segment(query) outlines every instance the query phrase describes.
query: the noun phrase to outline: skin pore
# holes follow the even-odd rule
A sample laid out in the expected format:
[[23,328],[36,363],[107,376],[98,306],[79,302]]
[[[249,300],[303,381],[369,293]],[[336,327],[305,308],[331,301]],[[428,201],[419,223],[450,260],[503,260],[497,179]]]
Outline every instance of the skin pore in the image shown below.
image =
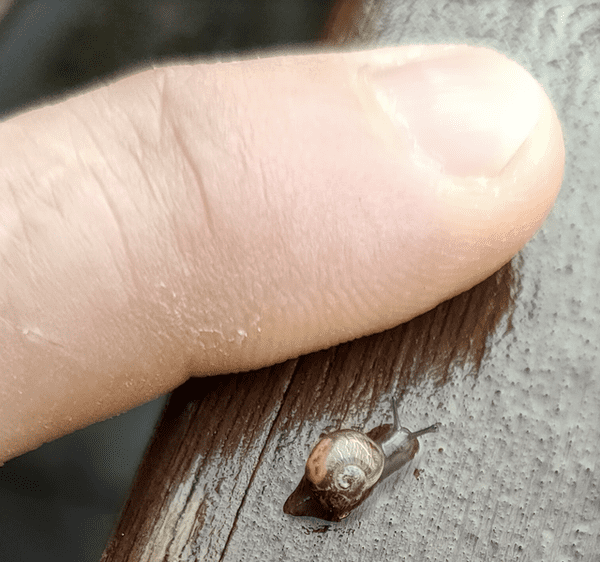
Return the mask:
[[0,125],[0,463],[63,434],[124,411],[169,391],[193,374],[202,376],[253,369],[397,325],[480,282],[508,261],[535,233],[550,210],[561,184],[565,150],[557,117],[541,87],[524,69],[496,52],[474,47],[411,46],[367,51],[278,56],[253,60],[175,65],[144,70],[105,86],[15,116]]

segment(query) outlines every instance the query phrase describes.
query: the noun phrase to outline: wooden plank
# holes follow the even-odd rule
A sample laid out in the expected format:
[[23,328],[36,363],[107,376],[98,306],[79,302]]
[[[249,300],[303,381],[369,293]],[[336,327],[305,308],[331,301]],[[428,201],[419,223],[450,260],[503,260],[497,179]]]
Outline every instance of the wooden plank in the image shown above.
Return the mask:
[[291,361],[282,365],[238,376],[220,376],[207,379],[192,379],[173,393],[137,476],[135,486],[116,536],[120,540],[103,557],[108,560],[161,560],[175,552],[181,553],[192,537],[200,538],[207,553],[220,552],[226,543],[235,518],[236,510],[243,500],[268,435],[265,429],[273,425],[278,409],[269,406],[281,403],[292,376],[295,362]]
[[[498,324],[510,303],[515,277],[510,263],[494,276],[471,291],[398,328],[252,373],[191,380],[173,393],[137,476],[133,490],[113,539],[104,554],[103,561],[198,560],[220,560],[232,540],[246,540],[236,533],[241,513],[266,513],[283,520],[282,506],[292,482],[290,474],[300,474],[307,449],[323,429],[351,421],[361,428],[370,418],[389,419],[389,395],[399,396],[423,377],[440,385],[446,381],[449,367],[469,364],[475,369],[482,360],[487,336]],[[279,462],[287,467],[274,478],[271,471]],[[428,423],[424,418],[414,420],[415,424]]]

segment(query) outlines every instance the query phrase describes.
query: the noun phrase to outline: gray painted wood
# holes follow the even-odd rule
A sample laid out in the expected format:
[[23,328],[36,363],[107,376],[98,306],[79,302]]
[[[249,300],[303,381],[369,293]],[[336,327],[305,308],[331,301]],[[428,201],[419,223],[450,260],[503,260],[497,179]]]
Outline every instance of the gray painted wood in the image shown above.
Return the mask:
[[[475,375],[469,353],[437,370],[430,358],[440,337],[456,312],[474,306],[483,311],[485,301],[469,305],[469,299],[392,331],[251,374],[192,381],[175,394],[141,470],[120,525],[102,560],[112,560],[262,560],[598,561],[600,549],[600,420],[599,303],[600,233],[595,216],[599,206],[600,89],[598,79],[600,43],[600,4],[591,2],[558,3],[509,1],[403,2],[384,0],[365,19],[357,34],[372,44],[461,42],[491,46],[523,64],[544,85],[563,123],[568,160],[563,187],[555,208],[540,232],[522,253],[520,291],[508,333],[506,316],[488,340],[487,353]],[[302,475],[305,456],[322,431],[339,426],[369,429],[389,420],[389,395],[399,396],[402,422],[412,430],[438,420],[444,425],[439,433],[421,438],[421,451],[407,468],[387,481],[345,521],[333,524],[283,515],[281,506]],[[456,328],[465,335],[478,333],[476,326]]]

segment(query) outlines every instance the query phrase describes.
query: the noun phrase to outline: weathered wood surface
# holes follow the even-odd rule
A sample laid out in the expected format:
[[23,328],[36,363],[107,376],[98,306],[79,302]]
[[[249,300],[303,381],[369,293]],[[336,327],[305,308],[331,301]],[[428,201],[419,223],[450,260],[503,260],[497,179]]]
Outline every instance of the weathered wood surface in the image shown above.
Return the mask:
[[[386,0],[347,36],[374,44],[421,42],[466,42],[490,45],[522,63],[540,80],[555,103],[565,129],[568,156],[564,187],[551,217],[522,255],[520,289],[510,329],[507,333],[511,290],[519,285],[508,268],[472,291],[399,328],[253,373],[192,380],[173,394],[141,468],[117,530],[103,557],[103,561],[298,560],[444,560],[593,561],[600,560],[600,424],[599,299],[600,233],[592,211],[600,205],[598,157],[600,100],[597,86],[600,6],[589,1],[566,5],[501,1],[409,4]],[[283,515],[281,506],[302,475],[305,456],[322,431],[341,426],[369,429],[389,420],[389,396],[399,397],[402,420],[411,429],[439,420],[444,426],[439,433],[422,438],[421,452],[405,470],[389,479],[348,520],[333,524]]]
[[[276,529],[291,560],[296,547],[281,525],[294,532],[330,528],[322,522],[294,520],[281,512],[283,503],[301,476],[307,448],[326,429],[352,421],[357,428],[391,421],[389,396],[401,396],[412,387],[427,381],[435,386],[446,383],[451,368],[464,363],[474,365],[482,359],[487,332],[499,322],[509,303],[514,279],[510,264],[479,287],[396,329],[252,373],[191,380],[173,393],[139,473],[135,486],[114,539],[105,556],[105,560],[218,560],[227,551],[231,560],[242,559],[238,545],[229,550],[231,540],[246,543],[249,531],[258,542],[273,541],[272,532],[255,534],[259,528]],[[438,417],[437,403],[429,400],[426,412],[407,412],[406,423],[413,428],[433,423]],[[264,552],[260,559],[272,559]]]

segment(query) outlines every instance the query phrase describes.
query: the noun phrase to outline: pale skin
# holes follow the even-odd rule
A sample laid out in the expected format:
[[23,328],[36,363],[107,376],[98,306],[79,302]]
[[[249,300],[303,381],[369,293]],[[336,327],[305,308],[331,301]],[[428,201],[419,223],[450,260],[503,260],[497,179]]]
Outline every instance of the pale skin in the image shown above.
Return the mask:
[[254,369],[397,325],[480,282],[508,261],[535,234],[553,205],[563,176],[564,148],[559,122],[543,89],[520,66],[489,50],[463,47],[419,46],[349,53],[290,55],[216,64],[202,63],[142,70],[113,83],[13,117],[0,124],[0,463],[59,436],[124,411],[174,389],[188,378]]

